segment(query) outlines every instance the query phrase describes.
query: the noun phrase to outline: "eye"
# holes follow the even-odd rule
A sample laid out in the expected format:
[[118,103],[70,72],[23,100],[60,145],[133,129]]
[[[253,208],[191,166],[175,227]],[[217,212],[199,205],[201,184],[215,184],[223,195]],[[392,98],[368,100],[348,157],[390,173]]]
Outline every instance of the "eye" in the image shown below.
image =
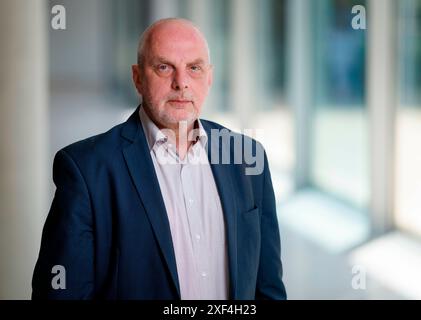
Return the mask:
[[166,73],[170,71],[171,69],[169,65],[165,64],[160,64],[156,66],[157,71],[161,73]]
[[191,67],[190,65],[190,70],[195,73],[201,72],[202,71],[202,67],[199,65],[192,65]]

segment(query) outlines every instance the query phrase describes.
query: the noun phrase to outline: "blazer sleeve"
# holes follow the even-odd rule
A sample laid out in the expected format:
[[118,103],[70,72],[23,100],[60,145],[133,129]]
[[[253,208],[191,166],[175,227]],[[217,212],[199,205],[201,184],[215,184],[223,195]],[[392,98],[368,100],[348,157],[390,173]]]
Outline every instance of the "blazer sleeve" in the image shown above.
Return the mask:
[[53,167],[53,179],[56,186],[55,195],[43,229],[40,252],[33,275],[32,284],[32,299],[92,299],[94,287],[94,256],[93,221],[88,190],[83,177],[76,163],[66,151],[62,150],[55,155]]
[[266,152],[264,154],[263,188],[261,214],[261,250],[256,289],[256,299],[270,299],[283,300],[287,299],[285,287],[282,279],[283,273],[281,258],[281,246],[278,222],[276,211],[276,204]]

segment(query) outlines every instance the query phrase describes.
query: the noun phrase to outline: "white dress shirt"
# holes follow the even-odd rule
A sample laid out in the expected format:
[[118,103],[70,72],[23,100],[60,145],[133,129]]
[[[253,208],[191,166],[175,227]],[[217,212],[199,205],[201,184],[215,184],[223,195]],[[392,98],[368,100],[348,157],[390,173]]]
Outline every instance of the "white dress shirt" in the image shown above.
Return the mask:
[[175,146],[164,132],[156,126],[141,107],[138,112],[146,136],[168,217],[176,261],[181,298],[189,300],[196,299],[223,300],[228,299],[229,279],[228,281],[227,251],[224,216],[219,196],[207,155],[206,148],[208,137],[199,119],[196,124],[198,128],[196,140],[190,147],[183,161],[178,157]]

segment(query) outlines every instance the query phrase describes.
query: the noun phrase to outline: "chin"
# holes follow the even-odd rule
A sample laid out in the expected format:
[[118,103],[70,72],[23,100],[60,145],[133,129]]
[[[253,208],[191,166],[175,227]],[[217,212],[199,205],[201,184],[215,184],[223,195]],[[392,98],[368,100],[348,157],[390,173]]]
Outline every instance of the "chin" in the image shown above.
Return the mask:
[[183,112],[183,114],[167,114],[165,117],[167,121],[166,122],[174,125],[184,121],[188,123],[190,123],[194,122],[197,118],[197,117],[195,113],[187,112],[189,113]]

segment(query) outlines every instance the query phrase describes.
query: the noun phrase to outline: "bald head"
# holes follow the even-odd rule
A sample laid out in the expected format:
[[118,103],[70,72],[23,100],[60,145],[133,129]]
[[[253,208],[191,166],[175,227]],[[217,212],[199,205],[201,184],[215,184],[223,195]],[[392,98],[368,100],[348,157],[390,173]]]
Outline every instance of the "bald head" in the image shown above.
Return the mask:
[[165,18],[167,19],[162,19],[155,22],[146,29],[141,35],[138,47],[137,60],[139,66],[143,66],[145,58],[153,45],[155,41],[161,41],[164,37],[169,35],[173,39],[180,37],[189,37],[195,41],[206,50],[207,59],[207,63],[210,63],[210,56],[209,47],[206,38],[196,25],[189,20],[178,18]]
[[135,86],[142,99],[142,104],[146,113],[158,127],[176,129],[181,121],[188,124],[189,130],[193,128],[193,124],[200,114],[203,104],[211,86],[213,77],[212,67],[209,62],[209,52],[206,39],[194,24],[187,20],[171,18],[157,21],[148,28],[142,35],[138,51],[138,63],[132,66],[132,73]]

